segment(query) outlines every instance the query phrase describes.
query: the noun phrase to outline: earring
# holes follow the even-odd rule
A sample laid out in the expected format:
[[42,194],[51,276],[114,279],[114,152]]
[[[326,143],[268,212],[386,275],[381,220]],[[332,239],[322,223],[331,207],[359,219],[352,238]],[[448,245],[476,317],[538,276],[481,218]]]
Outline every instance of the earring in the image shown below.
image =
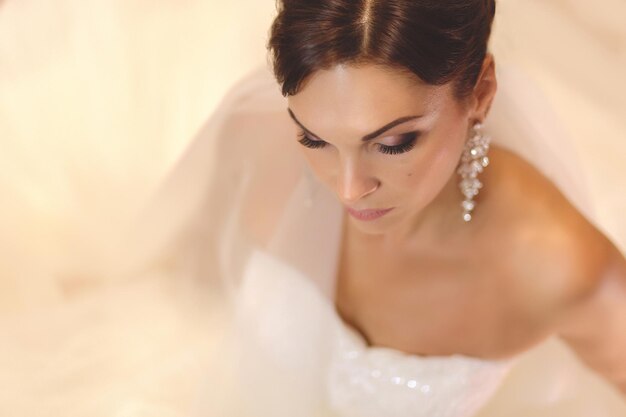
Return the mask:
[[468,223],[472,218],[471,212],[474,210],[476,203],[472,200],[478,193],[484,184],[476,177],[489,165],[489,159],[487,155],[491,138],[484,135],[482,131],[483,126],[479,121],[473,125],[472,133],[466,143],[457,172],[462,177],[459,186],[465,198],[461,205],[463,209],[463,220]]

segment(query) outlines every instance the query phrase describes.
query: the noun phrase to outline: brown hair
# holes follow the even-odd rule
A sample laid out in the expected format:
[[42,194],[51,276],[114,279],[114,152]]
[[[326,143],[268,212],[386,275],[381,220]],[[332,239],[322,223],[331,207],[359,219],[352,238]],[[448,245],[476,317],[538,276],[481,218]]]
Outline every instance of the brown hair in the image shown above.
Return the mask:
[[415,75],[419,81],[434,85],[442,85],[454,80],[454,98],[463,99],[471,92],[478,78],[486,53],[496,6],[493,0],[277,0],[278,14],[273,21],[267,46],[275,77],[281,86],[282,96],[295,95],[307,77],[319,69],[327,69],[338,64],[373,64],[395,69]]

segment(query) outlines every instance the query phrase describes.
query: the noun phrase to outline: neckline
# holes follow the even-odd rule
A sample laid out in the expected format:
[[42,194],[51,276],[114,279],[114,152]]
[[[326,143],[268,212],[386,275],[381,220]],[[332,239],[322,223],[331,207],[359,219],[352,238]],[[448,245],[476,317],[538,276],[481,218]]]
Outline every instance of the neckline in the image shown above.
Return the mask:
[[345,236],[345,228],[348,214],[341,208],[339,227],[338,241],[335,250],[336,254],[335,259],[335,266],[333,269],[334,282],[333,280],[333,293],[331,298],[324,297],[323,294],[319,294],[329,306],[333,320],[355,341],[361,350],[371,352],[387,352],[405,358],[413,358],[414,360],[425,361],[460,360],[473,363],[494,364],[500,364],[504,365],[509,364],[516,360],[519,355],[498,359],[490,359],[457,353],[446,355],[426,355],[406,352],[395,348],[371,344],[361,332],[360,330],[346,322],[341,316],[335,303],[335,298],[338,284],[337,275],[339,271],[339,265],[341,254],[341,250],[342,240]]
[[500,359],[491,359],[483,358],[457,353],[446,355],[426,355],[410,353],[394,348],[385,346],[373,345],[369,343],[360,331],[345,321],[339,314],[334,303],[331,302],[329,307],[334,321],[339,325],[340,329],[345,331],[348,335],[358,346],[362,351],[369,352],[387,352],[399,357],[415,360],[424,361],[440,361],[461,360],[466,362],[499,365],[497,364],[506,365],[511,363],[517,359],[517,355]]
[[[486,359],[457,353],[449,355],[422,355],[413,353],[409,353],[395,348],[369,344],[365,337],[354,327],[345,321],[343,319],[339,313],[333,299],[327,297],[319,287],[315,285],[303,274],[296,281],[309,288],[312,292],[312,296],[324,305],[324,309],[328,312],[326,317],[330,316],[330,324],[336,326],[336,329],[341,332],[351,340],[356,345],[358,350],[368,353],[380,352],[384,352],[405,360],[425,362],[460,361],[473,364],[506,365],[512,364],[520,355],[516,355],[501,359]],[[269,258],[275,262],[285,264],[284,261],[278,258],[273,254],[262,248],[257,246],[253,246],[253,252]]]

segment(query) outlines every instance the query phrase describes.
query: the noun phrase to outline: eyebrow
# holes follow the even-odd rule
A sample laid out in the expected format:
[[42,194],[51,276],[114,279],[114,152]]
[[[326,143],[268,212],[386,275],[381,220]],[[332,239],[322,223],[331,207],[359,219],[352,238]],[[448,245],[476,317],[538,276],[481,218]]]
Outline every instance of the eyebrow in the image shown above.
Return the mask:
[[[366,142],[376,138],[394,127],[405,122],[423,117],[423,115],[415,115],[411,116],[407,116],[401,117],[385,125],[371,133],[368,134],[362,137],[361,141]],[[287,108],[288,112],[290,116],[295,122],[299,126],[306,132],[312,136],[321,139],[320,137],[312,132],[303,125],[296,117],[290,108]]]

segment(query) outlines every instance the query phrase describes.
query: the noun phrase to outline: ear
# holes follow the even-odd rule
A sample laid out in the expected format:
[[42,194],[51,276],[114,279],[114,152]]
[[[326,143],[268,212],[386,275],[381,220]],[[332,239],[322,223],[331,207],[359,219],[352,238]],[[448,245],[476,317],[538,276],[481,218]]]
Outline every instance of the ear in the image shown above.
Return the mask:
[[493,54],[487,53],[483,62],[481,71],[471,96],[470,115],[470,119],[480,121],[484,121],[487,116],[497,89],[497,81],[495,71],[495,63]]

